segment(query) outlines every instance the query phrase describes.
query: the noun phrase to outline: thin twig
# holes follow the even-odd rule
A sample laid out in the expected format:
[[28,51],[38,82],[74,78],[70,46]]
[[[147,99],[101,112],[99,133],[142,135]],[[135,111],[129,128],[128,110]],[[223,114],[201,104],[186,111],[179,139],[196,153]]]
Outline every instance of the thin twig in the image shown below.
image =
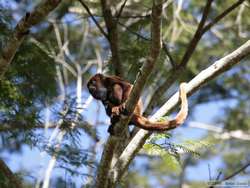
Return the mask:
[[212,185],[209,186],[209,188],[214,188],[214,186],[219,184],[234,177],[243,171],[250,166],[250,161],[247,163],[239,169],[234,172],[231,174],[222,179],[223,180],[215,181],[213,182]]
[[78,0],[82,5],[85,9],[96,25],[100,31],[104,36],[107,40],[109,40],[108,37],[108,35],[103,29],[95,18],[95,17],[91,12],[89,8],[82,0]]
[[151,39],[149,38],[147,38],[140,34],[132,30],[127,26],[121,22],[117,22],[117,23],[126,29],[126,30],[135,35],[139,38],[140,38],[146,41],[151,41]]
[[211,177],[211,168],[209,163],[208,166],[209,179],[209,180],[213,179]]
[[246,0],[238,0],[238,1],[228,8],[226,10],[216,17],[202,29],[202,33],[205,33],[207,31],[213,26],[227,15],[230,13],[241,4]]
[[116,24],[118,22],[124,8],[127,2],[127,0],[124,0],[124,1],[121,7],[120,8],[120,9],[116,17]]
[[[125,28],[128,31],[132,34],[137,36],[137,37],[149,42],[152,40],[149,38],[145,37],[142,35],[132,30],[127,26],[124,24],[120,22],[118,22],[118,24]],[[165,52],[169,59],[172,66],[175,67],[177,65],[168,49],[168,48],[165,42],[163,41],[162,40],[163,47],[164,48],[162,48],[164,52]]]
[[170,53],[166,43],[163,41],[162,40],[163,48],[164,52],[166,53],[173,68],[175,68],[177,65],[172,56],[171,53]]

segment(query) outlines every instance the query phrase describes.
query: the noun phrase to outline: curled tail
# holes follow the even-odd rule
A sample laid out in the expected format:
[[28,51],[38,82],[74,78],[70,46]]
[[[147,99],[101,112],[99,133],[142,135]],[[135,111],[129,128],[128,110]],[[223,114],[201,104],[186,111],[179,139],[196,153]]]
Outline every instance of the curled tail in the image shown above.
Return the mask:
[[185,88],[186,83],[181,83],[179,91],[179,96],[181,100],[181,108],[179,112],[173,120],[166,121],[162,122],[152,122],[150,121],[146,118],[140,115],[139,115],[134,114],[131,119],[134,125],[138,127],[146,130],[157,131],[162,131],[169,130],[175,128],[180,125],[183,124],[187,116],[188,112],[188,105],[187,96]]

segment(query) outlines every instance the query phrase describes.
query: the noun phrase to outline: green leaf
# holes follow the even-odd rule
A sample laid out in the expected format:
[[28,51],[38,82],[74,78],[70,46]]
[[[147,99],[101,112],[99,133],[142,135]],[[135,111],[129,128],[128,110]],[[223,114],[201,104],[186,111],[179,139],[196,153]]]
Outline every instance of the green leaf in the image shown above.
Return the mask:
[[166,153],[166,154],[162,156],[163,161],[167,168],[167,169],[172,171],[178,173],[181,171],[181,167],[179,162],[177,158],[174,156],[168,153]]

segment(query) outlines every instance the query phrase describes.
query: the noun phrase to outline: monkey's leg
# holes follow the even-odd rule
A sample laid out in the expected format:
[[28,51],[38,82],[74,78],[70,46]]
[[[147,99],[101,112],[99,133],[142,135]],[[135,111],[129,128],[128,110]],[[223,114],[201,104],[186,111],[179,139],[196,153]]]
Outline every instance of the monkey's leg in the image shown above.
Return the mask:
[[120,117],[121,116],[113,115],[111,117],[111,124],[108,129],[108,132],[112,135],[114,135],[114,130],[115,124],[119,121]]

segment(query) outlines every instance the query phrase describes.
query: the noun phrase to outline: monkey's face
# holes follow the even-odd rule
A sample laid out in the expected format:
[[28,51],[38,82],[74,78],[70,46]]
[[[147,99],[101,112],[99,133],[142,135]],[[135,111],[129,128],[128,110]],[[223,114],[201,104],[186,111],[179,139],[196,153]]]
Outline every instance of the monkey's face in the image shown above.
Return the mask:
[[104,76],[100,74],[98,74],[94,75],[88,82],[87,85],[88,89],[91,94],[95,99],[105,101],[107,98],[107,89],[104,85]]

